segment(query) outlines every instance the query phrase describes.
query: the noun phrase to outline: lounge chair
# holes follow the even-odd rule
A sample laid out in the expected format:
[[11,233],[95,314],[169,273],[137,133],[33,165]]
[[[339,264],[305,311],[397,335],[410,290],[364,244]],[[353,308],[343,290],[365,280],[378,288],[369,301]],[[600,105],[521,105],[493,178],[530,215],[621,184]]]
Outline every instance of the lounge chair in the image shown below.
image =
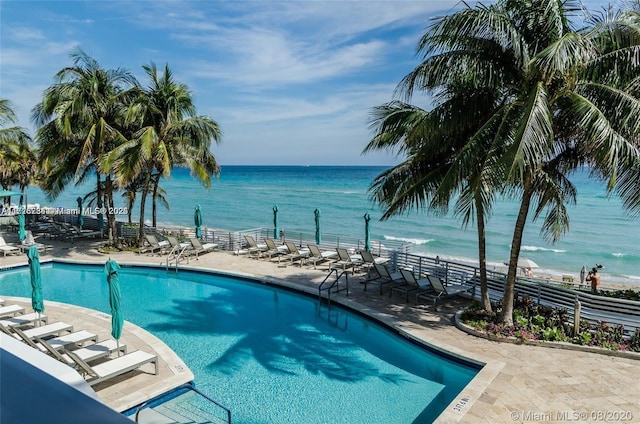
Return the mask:
[[341,248],[335,248],[338,255],[338,260],[331,264],[330,268],[333,269],[340,268],[344,270],[351,269],[355,273],[355,269],[362,265],[363,261],[361,255],[350,255],[347,249]]
[[267,244],[268,250],[263,252],[263,256],[268,256],[269,260],[275,256],[284,255],[288,250],[286,246],[282,245],[278,246],[273,239],[267,238],[266,237],[265,242]]
[[20,315],[13,317],[0,319],[0,325],[7,327],[18,327],[31,324],[32,325],[36,324],[38,321],[47,325],[48,319],[47,315],[35,312],[27,314]]
[[399,272],[390,272],[388,268],[385,264],[374,264],[374,268],[378,274],[378,278],[372,279],[368,279],[364,281],[364,290],[366,291],[369,284],[379,285],[380,293],[382,295],[384,286],[389,285],[399,284],[405,281],[402,276]]
[[427,277],[417,279],[411,270],[404,269],[400,269],[400,273],[404,279],[405,283],[391,287],[389,294],[390,298],[394,292],[398,292],[402,293],[406,295],[406,302],[410,301],[409,300],[409,294],[416,291],[416,295],[422,292],[434,291]]
[[9,244],[7,244],[4,238],[0,236],[0,251],[2,251],[5,258],[7,254],[18,254],[20,253],[20,249],[16,246]]
[[39,251],[46,253],[46,251],[49,246],[36,242],[32,232],[29,230],[27,230],[25,239],[20,244],[19,248],[22,253],[26,252],[31,246],[36,246]]
[[419,298],[432,299],[434,308],[437,312],[437,302],[438,300],[466,293],[474,294],[475,286],[470,286],[462,285],[455,287],[450,286],[446,288],[439,277],[428,275],[428,279],[434,291],[422,293],[416,295],[416,303]]
[[145,239],[149,246],[144,246],[139,249],[139,253],[146,253],[150,252],[152,256],[156,252],[160,255],[167,252],[170,248],[170,243],[166,240],[161,241],[159,242],[155,236],[150,234],[145,234]]
[[371,278],[371,270],[374,269],[374,264],[378,263],[379,264],[384,264],[388,262],[389,258],[378,257],[374,257],[370,251],[364,250],[359,251],[363,261],[363,268],[366,268],[367,274],[367,278]]
[[21,306],[15,304],[13,305],[4,306],[0,307],[0,317],[14,316],[20,314],[24,314],[25,309]]
[[[84,361],[88,362],[107,357],[113,352],[120,351],[126,355],[126,345],[118,344],[114,339],[109,339],[104,341],[95,343],[84,347],[73,350],[74,354]],[[36,348],[41,349],[37,346],[42,346],[52,357],[70,366],[75,367],[77,363],[65,353],[59,351],[50,345],[48,341],[39,338],[35,338],[39,345],[34,344]]]
[[300,249],[292,242],[284,242],[288,250],[288,253],[278,256],[278,263],[282,259],[290,259],[291,263],[298,262],[302,267],[303,262],[309,257],[310,253],[310,249]]
[[175,255],[188,255],[193,248],[191,242],[181,242],[174,236],[166,236],[167,240],[171,247],[169,254],[170,256]]
[[248,235],[244,235],[244,236],[248,249],[249,256],[255,256],[256,258],[260,258],[263,252],[270,250],[267,244],[258,244],[252,236]]
[[190,242],[193,247],[193,254],[195,254],[197,260],[199,254],[211,252],[218,248],[218,244],[214,243],[208,243],[202,244],[198,238],[193,237],[189,237]]
[[[70,333],[46,340],[49,346],[57,350],[65,348],[70,345],[78,345],[88,341],[96,342],[98,336],[85,330],[81,330],[79,331]],[[11,330],[16,333],[20,338],[26,342],[26,340],[35,340],[39,339],[42,340],[42,338],[37,336],[29,336],[23,331],[16,327]]]
[[53,335],[59,335],[65,332],[73,332],[73,325],[58,321],[53,323],[52,323],[26,330],[22,330],[24,334],[31,339],[38,337],[42,338]]
[[75,362],[79,371],[90,385],[94,385],[107,380],[137,369],[148,363],[153,363],[155,367],[154,375],[158,375],[158,361],[157,356],[140,350],[134,351],[96,365],[92,366],[82,359],[72,351],[65,350],[64,353]]
[[315,269],[318,263],[324,262],[329,260],[333,261],[338,259],[338,254],[335,250],[333,251],[320,250],[319,246],[315,244],[308,244],[309,252],[310,250],[310,255],[308,261],[313,263]]

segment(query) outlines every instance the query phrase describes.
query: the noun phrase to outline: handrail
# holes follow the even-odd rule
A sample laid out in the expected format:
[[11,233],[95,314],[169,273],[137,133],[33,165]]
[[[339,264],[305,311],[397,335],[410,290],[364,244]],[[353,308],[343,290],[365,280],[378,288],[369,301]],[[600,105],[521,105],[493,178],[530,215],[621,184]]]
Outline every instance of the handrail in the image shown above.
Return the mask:
[[[231,410],[208,396],[189,383],[187,383],[180,386],[176,387],[163,395],[164,396],[183,390],[189,390],[193,391],[212,403],[225,411],[227,416],[227,423],[231,424]],[[142,409],[146,408],[149,404],[153,403],[155,399],[152,399],[141,404],[137,407],[135,415],[135,422],[138,423],[139,415]]]
[[[327,291],[327,299],[329,306],[331,302],[331,289],[337,286],[336,293],[345,290],[347,291],[347,297],[348,295],[348,270],[343,270],[338,274],[339,269],[335,268],[331,269],[325,278],[319,286],[318,291],[319,295],[319,299],[322,299],[322,291],[325,290]],[[335,280],[332,281],[331,284],[326,287],[323,286],[335,271],[336,276]],[[343,275],[345,275],[346,287],[342,289],[339,288],[339,284],[340,280]]]

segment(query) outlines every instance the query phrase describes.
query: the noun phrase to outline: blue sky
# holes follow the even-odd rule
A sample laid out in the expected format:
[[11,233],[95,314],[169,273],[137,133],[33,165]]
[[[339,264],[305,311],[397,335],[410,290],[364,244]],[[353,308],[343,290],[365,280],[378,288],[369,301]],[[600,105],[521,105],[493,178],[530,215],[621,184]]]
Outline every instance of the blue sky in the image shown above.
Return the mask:
[[[414,49],[430,18],[448,13],[460,3],[453,1],[128,1],[33,1],[1,0],[0,5],[0,96],[11,101],[23,127],[32,131],[30,112],[59,69],[72,64],[69,54],[78,46],[106,68],[127,68],[145,84],[142,66],[154,61],[160,69],[168,62],[176,80],[187,84],[192,91],[198,114],[210,116],[220,124],[224,133],[221,145],[211,147],[220,165],[251,164],[295,165],[393,165],[401,160],[389,152],[360,154],[372,135],[368,125],[371,109],[393,99],[395,86],[418,62]],[[428,103],[427,99],[415,98],[415,104]],[[587,6],[599,8],[600,2],[590,2]]]

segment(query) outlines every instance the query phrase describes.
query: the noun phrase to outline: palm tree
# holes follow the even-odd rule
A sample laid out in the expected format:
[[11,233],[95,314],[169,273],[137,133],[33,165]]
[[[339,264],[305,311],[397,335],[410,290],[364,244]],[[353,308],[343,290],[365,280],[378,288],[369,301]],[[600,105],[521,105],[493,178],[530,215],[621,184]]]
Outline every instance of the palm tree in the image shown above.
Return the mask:
[[[632,13],[621,14],[619,19],[578,31],[571,28],[570,15],[577,10],[572,3],[553,0],[518,1],[502,0],[489,6],[477,5],[435,20],[420,41],[417,51],[423,55],[423,62],[401,82],[400,89],[409,98],[415,90],[436,91],[453,86],[460,80],[471,83],[470,95],[483,91],[494,93],[496,101],[489,103],[490,114],[473,122],[477,130],[469,137],[459,134],[448,142],[452,153],[460,151],[454,143],[474,145],[486,150],[480,156],[483,165],[470,174],[488,177],[490,182],[505,181],[500,188],[505,194],[520,196],[521,204],[514,229],[506,288],[503,302],[502,323],[512,324],[514,286],[523,232],[531,207],[535,210],[534,219],[547,212],[542,231],[553,242],[568,230],[569,221],[565,205],[575,200],[575,190],[567,176],[580,166],[589,165],[614,188],[617,175],[625,176],[621,190],[630,202],[634,201],[631,177],[638,169],[639,158],[635,135],[640,123],[640,105],[635,97],[606,71],[605,63],[627,71],[631,82],[637,80],[638,70],[634,56],[637,49],[637,15]],[[613,48],[602,40],[615,40],[623,25],[627,43]],[[457,123],[474,108],[461,108],[451,122]],[[472,148],[468,151],[478,154],[483,151]],[[482,191],[470,190],[480,196]]]
[[[97,197],[105,199],[105,206],[113,206],[113,192],[115,188],[112,180],[111,171],[100,166],[106,154],[118,145],[124,142],[125,138],[120,131],[124,118],[127,90],[137,86],[137,82],[127,69],[105,70],[93,59],[79,49],[70,54],[75,66],[64,68],[55,75],[56,83],[43,92],[43,100],[33,109],[32,118],[40,127],[37,132],[42,168],[45,174],[43,188],[50,198],[54,198],[71,182],[79,183],[95,173]],[[115,229],[115,217],[112,212],[107,214],[110,243],[114,243]]]
[[213,155],[209,150],[211,141],[220,142],[221,132],[216,122],[205,116],[196,116],[191,94],[187,86],[176,82],[167,64],[161,76],[154,64],[142,66],[149,78],[149,87],[140,91],[138,96],[129,109],[127,122],[139,128],[131,139],[114,150],[103,165],[115,169],[118,181],[122,186],[132,181],[140,181],[141,194],[140,199],[139,242],[143,240],[145,207],[146,198],[150,190],[154,194],[153,201],[157,198],[157,188],[161,177],[169,177],[173,166],[187,166],[194,176],[200,179],[206,187],[210,187],[210,176],[219,174],[219,168]]
[[[377,133],[365,150],[392,148],[401,144],[400,148],[408,157],[399,165],[383,173],[376,178],[370,188],[376,201],[387,209],[381,219],[387,219],[394,215],[402,213],[412,207],[427,207],[445,214],[452,197],[458,194],[455,204],[455,215],[462,217],[465,226],[475,219],[477,225],[481,295],[482,306],[487,310],[492,309],[487,290],[485,223],[490,212],[494,195],[494,187],[500,183],[489,179],[490,175],[483,175],[482,156],[487,149],[474,143],[476,140],[463,144],[476,130],[474,122],[479,120],[478,111],[492,111],[491,93],[471,94],[459,83],[444,90],[437,100],[442,101],[430,112],[402,102],[393,102],[375,109],[372,123]],[[466,110],[468,115],[451,112]]]
[[[14,185],[18,184],[22,192],[30,184],[37,173],[36,160],[35,151],[30,147],[31,139],[24,128],[15,126],[5,127],[7,124],[11,125],[16,123],[17,118],[9,101],[5,99],[0,99],[0,187],[4,189],[9,189]],[[22,197],[19,203],[23,203]]]

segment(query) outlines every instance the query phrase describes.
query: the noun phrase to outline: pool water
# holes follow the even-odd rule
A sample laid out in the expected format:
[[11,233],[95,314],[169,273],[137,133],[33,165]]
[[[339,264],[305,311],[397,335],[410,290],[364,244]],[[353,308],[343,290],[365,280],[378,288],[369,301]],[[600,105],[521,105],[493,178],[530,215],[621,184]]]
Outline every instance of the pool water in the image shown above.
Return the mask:
[[[232,410],[233,423],[431,423],[475,376],[479,368],[452,360],[419,347],[376,323],[340,308],[320,306],[317,300],[303,295],[237,278],[205,273],[182,271],[177,275],[161,269],[138,267],[122,267],[120,276],[123,314],[125,319],[145,329],[161,339],[179,355],[194,373],[196,387]],[[42,265],[43,295],[46,300],[73,304],[109,313],[108,288],[102,266],[76,265],[55,263]],[[0,272],[0,295],[31,297],[28,267]]]

